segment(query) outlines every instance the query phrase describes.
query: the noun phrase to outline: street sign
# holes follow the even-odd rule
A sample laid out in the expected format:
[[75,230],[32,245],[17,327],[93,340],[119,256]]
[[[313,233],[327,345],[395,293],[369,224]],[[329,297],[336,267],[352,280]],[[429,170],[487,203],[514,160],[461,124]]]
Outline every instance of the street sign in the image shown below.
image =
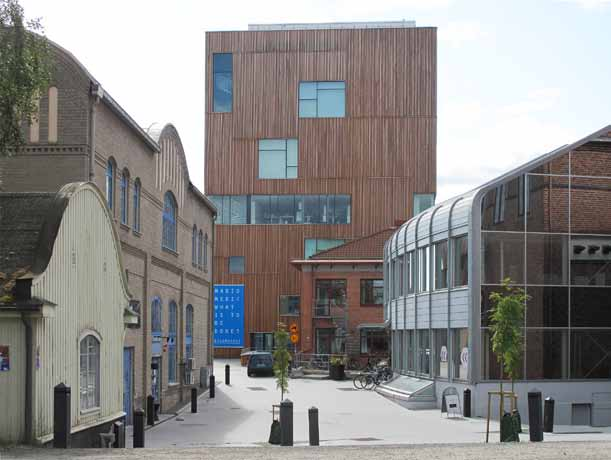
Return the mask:
[[298,332],[298,327],[296,323],[292,323],[290,326],[290,332],[293,334],[297,334]]
[[292,334],[290,337],[291,343],[296,344],[298,342],[299,338],[298,334]]

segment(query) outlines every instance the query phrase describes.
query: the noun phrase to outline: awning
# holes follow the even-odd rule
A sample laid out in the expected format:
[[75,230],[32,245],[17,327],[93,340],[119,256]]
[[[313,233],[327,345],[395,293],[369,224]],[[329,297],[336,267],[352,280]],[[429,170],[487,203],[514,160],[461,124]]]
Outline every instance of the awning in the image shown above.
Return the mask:
[[357,329],[362,329],[379,330],[383,330],[387,328],[389,324],[388,322],[385,322],[381,323],[362,323],[357,326]]

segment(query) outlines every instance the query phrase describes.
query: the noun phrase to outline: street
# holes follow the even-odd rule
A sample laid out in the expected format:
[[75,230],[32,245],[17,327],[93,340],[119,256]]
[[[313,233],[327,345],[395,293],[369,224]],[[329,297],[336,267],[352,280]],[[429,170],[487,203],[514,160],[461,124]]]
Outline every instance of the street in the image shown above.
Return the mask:
[[[308,408],[316,406],[319,410],[321,446],[469,443],[484,443],[486,425],[483,419],[448,418],[438,410],[408,410],[372,391],[354,390],[351,381],[338,382],[327,380],[290,379],[288,398],[294,403],[294,445],[308,445]],[[272,404],[280,404],[280,394],[273,377],[246,377],[246,369],[236,360],[231,362],[231,386],[224,385],[224,361],[216,361],[215,372],[217,382],[215,399],[200,397],[197,414],[192,414],[188,406],[179,415],[146,431],[146,447],[161,448],[179,447],[186,448],[209,446],[267,446],[272,418]],[[611,429],[567,425],[566,427],[556,427],[556,434],[545,433],[545,441],[578,441],[611,440]],[[491,441],[498,441],[498,424],[494,421],[491,425]],[[528,441],[528,431],[521,435],[521,441]]]

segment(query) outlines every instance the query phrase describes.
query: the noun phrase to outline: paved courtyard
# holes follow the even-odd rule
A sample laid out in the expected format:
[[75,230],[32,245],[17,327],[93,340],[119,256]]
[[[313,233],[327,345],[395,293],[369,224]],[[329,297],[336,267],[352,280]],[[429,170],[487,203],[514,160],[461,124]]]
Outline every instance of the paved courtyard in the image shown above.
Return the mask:
[[[290,381],[288,398],[294,402],[294,440],[296,445],[308,445],[308,408],[315,406],[319,408],[321,446],[468,443],[482,443],[485,439],[485,419],[449,419],[437,410],[410,411],[372,391],[354,390],[351,381],[338,382],[327,380],[294,379]],[[246,377],[246,368],[240,367],[237,360],[231,362],[231,387],[224,384],[224,362],[216,362],[215,373],[217,377],[216,398],[211,400],[206,395],[199,399],[198,414],[191,414],[188,407],[177,416],[146,431],[146,446],[156,448],[218,446],[266,446],[272,419],[272,404],[279,404],[281,394],[276,388],[275,380],[270,377]],[[611,430],[598,428],[574,427],[557,427],[559,433],[545,434],[545,441],[578,441],[611,440]],[[491,423],[491,441],[498,441],[498,423]],[[524,442],[528,440],[527,431],[521,438]]]

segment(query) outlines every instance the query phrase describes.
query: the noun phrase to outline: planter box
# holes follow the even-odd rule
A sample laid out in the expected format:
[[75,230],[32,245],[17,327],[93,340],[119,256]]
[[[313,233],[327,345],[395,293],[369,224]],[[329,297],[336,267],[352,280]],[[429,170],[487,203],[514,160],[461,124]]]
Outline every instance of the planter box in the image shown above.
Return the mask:
[[329,375],[332,380],[344,380],[345,378],[345,367],[342,363],[341,365],[330,365],[329,368]]

